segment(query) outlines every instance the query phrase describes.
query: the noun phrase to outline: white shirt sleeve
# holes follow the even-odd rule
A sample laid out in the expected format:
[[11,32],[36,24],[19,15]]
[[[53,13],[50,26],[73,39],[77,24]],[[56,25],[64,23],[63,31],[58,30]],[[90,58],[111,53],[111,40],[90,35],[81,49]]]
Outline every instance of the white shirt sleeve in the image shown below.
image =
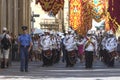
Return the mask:
[[6,38],[11,39],[11,36],[7,34],[6,33]]

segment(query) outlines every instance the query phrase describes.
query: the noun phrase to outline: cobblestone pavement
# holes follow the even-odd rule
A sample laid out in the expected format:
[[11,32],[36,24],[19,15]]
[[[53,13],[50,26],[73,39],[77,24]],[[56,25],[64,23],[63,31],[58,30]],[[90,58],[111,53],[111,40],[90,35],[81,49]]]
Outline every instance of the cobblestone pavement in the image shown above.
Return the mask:
[[93,69],[85,69],[84,67],[84,63],[80,63],[78,60],[77,64],[74,67],[68,68],[65,67],[65,63],[60,62],[60,63],[52,65],[54,66],[46,67],[42,67],[42,62],[37,62],[33,61],[35,62],[30,62],[29,65],[29,72],[20,72],[19,70],[19,66],[20,66],[19,62],[12,62],[12,66],[11,66],[7,69],[0,69],[0,80],[4,79],[5,80],[29,80],[33,79],[38,80],[120,80],[120,63],[116,61],[115,66],[114,68],[107,68],[102,62],[98,61],[94,62],[94,64]]

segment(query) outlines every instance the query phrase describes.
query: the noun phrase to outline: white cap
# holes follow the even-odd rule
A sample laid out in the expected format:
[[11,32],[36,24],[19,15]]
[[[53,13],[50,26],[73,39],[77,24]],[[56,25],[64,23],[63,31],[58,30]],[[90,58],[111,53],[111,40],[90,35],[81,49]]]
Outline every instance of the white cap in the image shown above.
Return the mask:
[[112,30],[111,30],[106,33],[110,34],[114,34]]
[[105,30],[102,30],[102,32],[105,32]]
[[50,31],[46,29],[45,31],[44,29],[44,32],[48,32]]
[[87,34],[91,34],[92,33],[91,30],[88,30]]
[[52,30],[51,32],[50,30],[50,34],[53,34]]
[[110,30],[109,34],[113,34],[113,32],[114,31]]
[[73,30],[72,29],[71,34],[74,34],[76,32]]
[[3,27],[3,31],[6,31],[8,29],[5,27]]
[[68,31],[72,31],[72,29],[70,28],[68,28]]

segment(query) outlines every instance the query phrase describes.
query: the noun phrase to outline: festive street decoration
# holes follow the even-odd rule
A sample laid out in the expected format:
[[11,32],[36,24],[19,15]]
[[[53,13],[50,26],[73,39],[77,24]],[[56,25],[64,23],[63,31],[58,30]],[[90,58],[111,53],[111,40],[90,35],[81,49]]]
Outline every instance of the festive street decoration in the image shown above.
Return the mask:
[[55,0],[36,0],[36,4],[40,3],[41,6],[43,10],[48,12],[49,11],[51,10],[55,2]]
[[81,12],[82,14],[81,9],[81,4],[82,0],[71,0],[69,1],[70,5],[70,12],[69,16],[70,18],[69,19],[70,25],[74,30],[78,30],[79,27],[81,27]]
[[109,14],[108,12],[109,18],[110,29],[112,29],[115,33],[116,31],[120,32],[120,4],[119,6],[120,0],[109,0],[109,5],[108,10]]
[[[89,5],[89,0],[83,0],[82,3],[82,15],[81,13],[82,17],[81,15],[82,19],[82,26],[81,24],[82,29],[80,33],[80,34],[85,35],[86,35],[87,32],[90,28],[91,30],[92,24],[92,12],[91,14],[92,8],[90,4]],[[80,27],[80,29],[81,29],[81,28]]]
[[54,5],[51,10],[51,12],[54,14],[52,15],[56,15],[59,11],[59,10],[64,8],[64,0],[59,0],[55,1]]
[[58,13],[60,9],[63,9],[64,5],[64,0],[36,0],[36,4],[38,4],[39,3],[44,11],[50,13],[48,12],[52,12],[54,16]]
[[92,7],[92,17],[98,22],[102,21],[101,20],[101,17],[102,19],[105,14],[106,16],[107,10],[107,0],[90,0],[89,3]]

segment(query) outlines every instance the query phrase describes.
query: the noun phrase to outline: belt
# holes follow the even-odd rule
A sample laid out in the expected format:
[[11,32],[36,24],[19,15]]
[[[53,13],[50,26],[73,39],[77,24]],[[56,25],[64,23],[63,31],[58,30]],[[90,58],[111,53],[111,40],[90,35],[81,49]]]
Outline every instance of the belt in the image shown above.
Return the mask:
[[28,45],[29,46],[22,45],[20,47],[28,48],[30,46]]

